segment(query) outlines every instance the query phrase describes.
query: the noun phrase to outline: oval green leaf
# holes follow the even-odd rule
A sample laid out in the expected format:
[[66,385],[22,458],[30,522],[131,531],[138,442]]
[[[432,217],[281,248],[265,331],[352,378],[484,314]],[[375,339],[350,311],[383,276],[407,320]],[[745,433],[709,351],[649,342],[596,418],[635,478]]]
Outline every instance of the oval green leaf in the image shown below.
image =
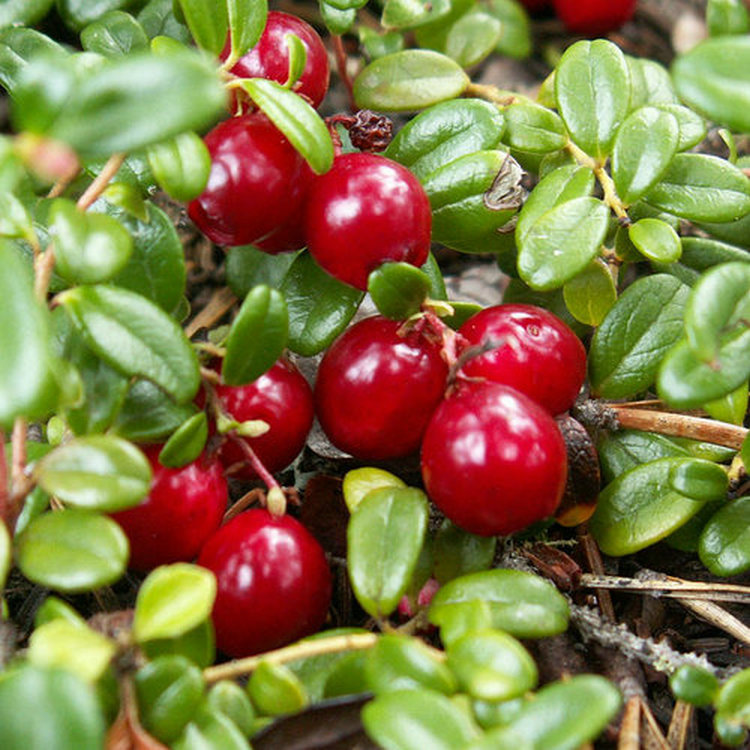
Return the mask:
[[599,326],[617,300],[617,291],[613,276],[608,267],[600,258],[591,261],[587,267],[564,285],[563,290],[563,296],[566,307],[572,316],[581,323],[593,326]]
[[439,528],[434,541],[434,552],[435,560],[433,574],[439,582],[444,583],[463,575],[481,571],[487,569],[491,566],[496,551],[497,541],[496,537],[481,537],[465,531],[446,519]]
[[722,576],[738,575],[750,569],[750,497],[741,497],[724,506],[713,515],[702,531],[699,542],[699,555],[702,562],[712,573]]
[[488,13],[477,10],[466,14],[450,27],[446,40],[445,53],[462,67],[466,68],[476,65],[490,55],[500,40],[502,32],[502,24],[497,18]]
[[228,29],[227,2],[217,3],[213,0],[175,0],[175,4],[179,4],[182,15],[198,47],[206,50],[218,57],[223,49],[226,42]]
[[430,279],[424,272],[408,263],[389,262],[382,265],[368,276],[368,291],[377,309],[383,316],[396,320],[404,320],[419,311],[430,290],[431,284]]
[[170,745],[175,750],[250,750],[250,745],[233,721],[222,713],[212,709],[208,704],[203,704],[199,708],[195,717],[187,725],[183,733]]
[[227,9],[230,40],[230,54],[233,59],[239,59],[257,43],[266,25],[268,10],[268,0],[227,0]]
[[670,225],[660,219],[650,218],[643,218],[631,225],[628,230],[630,242],[646,257],[659,263],[669,263],[677,261],[680,257],[682,250],[680,237]]
[[411,29],[435,21],[444,16],[451,10],[451,4],[449,0],[437,0],[433,3],[426,0],[386,0],[380,22],[385,29],[402,30]]
[[557,151],[565,146],[567,136],[564,124],[559,116],[552,110],[530,101],[523,101],[512,104],[504,109],[507,126],[506,141],[510,147],[531,153],[548,153]]
[[384,487],[406,487],[405,483],[397,476],[380,468],[370,467],[363,467],[351,470],[344,476],[342,488],[345,502],[350,512],[354,511],[367,494],[376,489]]
[[214,684],[209,691],[206,697],[206,704],[212,711],[224,714],[244,735],[249,736],[253,733],[253,725],[255,717],[255,713],[249,698],[246,693],[236,682],[226,679]]
[[247,685],[247,691],[255,708],[263,715],[274,716],[298,712],[308,704],[309,700],[303,685],[300,680],[290,668],[282,664],[276,664],[266,661],[262,661],[253,672]]
[[699,707],[710,705],[714,700],[719,688],[719,681],[710,671],[688,664],[683,664],[670,676],[669,684],[674,696],[678,699]]
[[206,413],[201,411],[191,417],[172,434],[161,450],[158,457],[159,463],[168,467],[181,467],[197,459],[203,450],[208,436],[208,421]]
[[173,138],[151,146],[147,153],[150,168],[157,183],[168,195],[177,200],[187,202],[198,196],[204,189],[208,180],[211,164],[210,156],[203,140],[195,132],[185,132]]
[[80,36],[82,46],[84,50],[100,54],[106,57],[124,56],[134,51],[148,49],[149,40],[144,30],[135,18],[128,13],[118,10],[112,10],[84,28]]

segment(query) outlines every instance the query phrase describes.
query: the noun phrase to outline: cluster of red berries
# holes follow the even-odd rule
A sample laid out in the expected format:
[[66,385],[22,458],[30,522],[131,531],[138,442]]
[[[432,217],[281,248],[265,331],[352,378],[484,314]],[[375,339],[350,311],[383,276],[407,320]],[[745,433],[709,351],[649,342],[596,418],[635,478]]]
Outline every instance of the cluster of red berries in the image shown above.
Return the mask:
[[[188,205],[188,214],[201,231],[216,244],[231,246],[251,244],[270,254],[307,248],[320,266],[339,280],[365,290],[369,273],[386,261],[403,261],[419,266],[427,260],[430,244],[431,218],[429,201],[419,181],[408,169],[375,153],[338,153],[330,170],[318,177],[276,127],[261,112],[248,112],[232,117],[218,125],[204,138],[213,162],[205,191]],[[290,32],[298,36],[307,50],[306,66],[293,90],[317,107],[328,88],[328,62],[321,39],[308,24],[292,16],[276,11],[269,13],[267,26],[258,44],[229,71],[241,77],[264,77],[284,83],[287,75],[288,54],[283,37]]]
[[563,23],[569,32],[589,36],[596,36],[603,35],[615,30],[631,19],[635,10],[637,0],[520,0],[531,13],[541,12],[553,8],[556,15]]
[[554,417],[572,407],[587,373],[585,351],[577,336],[559,319],[547,311],[530,305],[508,304],[485,309],[466,321],[457,334],[459,371],[450,374],[446,360],[445,329],[441,324],[400,324],[375,315],[356,324],[335,341],[322,359],[315,388],[316,413],[325,432],[336,446],[365,461],[404,457],[420,449],[423,480],[429,497],[447,517],[466,530],[481,535],[507,535],[552,515],[561,500],[567,477],[567,451]]

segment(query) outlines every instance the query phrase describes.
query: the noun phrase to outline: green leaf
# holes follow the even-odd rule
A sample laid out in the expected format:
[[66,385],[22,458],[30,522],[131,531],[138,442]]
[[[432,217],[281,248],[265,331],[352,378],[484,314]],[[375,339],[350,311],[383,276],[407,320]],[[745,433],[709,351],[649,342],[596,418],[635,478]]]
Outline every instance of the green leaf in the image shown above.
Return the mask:
[[750,16],[746,7],[741,0],[709,0],[706,10],[706,22],[711,37],[747,33],[750,28]]
[[711,363],[719,355],[723,344],[742,339],[744,345],[735,342],[732,346],[740,346],[746,358],[750,359],[750,263],[735,262],[721,264],[706,272],[695,285],[685,307],[685,331],[688,343],[695,355],[705,362]]
[[158,639],[180,637],[208,618],[211,612],[216,594],[216,579],[211,571],[188,563],[177,563],[160,567],[151,572],[140,587],[136,601],[133,625],[133,636],[138,643]]
[[495,49],[498,54],[517,59],[527,58],[531,54],[532,44],[530,22],[527,14],[522,4],[509,0],[490,0],[486,9],[501,22],[501,34]]
[[212,709],[208,704],[203,704],[199,708],[195,717],[186,726],[181,736],[177,738],[171,746],[175,750],[250,750],[250,745],[233,721],[220,712]]
[[677,150],[684,151],[691,148],[701,142],[707,134],[707,130],[705,122],[702,117],[692,110],[687,107],[676,104],[656,104],[657,108],[665,112],[674,116],[677,121],[679,129],[679,136]]
[[197,459],[203,450],[208,436],[208,420],[205,412],[201,411],[191,417],[172,434],[160,452],[158,459],[160,464],[169,467],[181,467]]
[[718,714],[738,722],[742,722],[747,727],[750,723],[750,668],[746,668],[729,677],[721,687],[714,702],[714,706]]
[[[673,457],[659,459],[626,471],[606,487],[600,495],[596,510],[589,522],[592,534],[605,554],[616,556],[630,554],[653,544],[667,536],[686,522],[702,508],[703,503],[711,499],[720,499],[726,491],[726,474],[721,489],[716,482],[711,485],[715,491],[708,495],[703,492],[704,486],[701,482],[694,488],[687,482],[679,482],[680,474],[691,469],[723,473],[717,465],[694,458]],[[686,494],[694,489],[696,497]]]
[[466,712],[441,693],[428,690],[408,690],[384,693],[365,705],[362,710],[362,721],[369,737],[386,750],[423,750],[428,747],[432,750],[459,750],[477,735],[477,731]]
[[58,199],[53,202],[49,213],[50,229],[55,245],[55,267],[59,274],[70,283],[93,284],[110,280],[127,265],[133,250],[133,242],[127,230],[112,217],[102,214],[81,211],[71,200]]
[[664,274],[657,274],[639,280],[630,286],[611,309],[594,335],[589,354],[589,376],[593,392],[598,396],[612,399],[628,397],[645,389],[653,383],[662,357],[681,338],[683,313],[690,290],[675,278]]
[[609,482],[626,471],[640,465],[665,457],[687,457],[691,455],[687,447],[678,445],[674,440],[662,435],[636,430],[621,430],[608,433],[597,444],[604,481]]
[[429,612],[429,621],[438,626],[456,610],[477,601],[486,602],[490,609],[492,627],[503,630],[518,638],[536,638],[549,636],[563,632],[567,628],[569,613],[567,602],[552,584],[539,576],[521,571],[498,568],[462,576],[447,583],[439,589],[432,601]]
[[660,219],[644,218],[631,225],[628,229],[629,239],[633,244],[643,255],[651,260],[661,263],[670,263],[679,259],[682,251],[680,237],[670,225]]
[[368,688],[376,695],[395,691],[427,689],[447,695],[452,695],[458,689],[456,679],[443,660],[437,657],[435,651],[430,649],[418,639],[394,634],[387,634],[380,637],[374,648],[369,651],[365,665],[365,672]]
[[255,707],[261,714],[274,716],[298,712],[308,704],[309,700],[303,685],[299,678],[287,666],[266,661],[262,661],[253,672],[247,685],[247,691]]
[[324,350],[342,332],[354,315],[364,295],[361,291],[335,279],[320,268],[311,256],[306,251],[296,257],[281,285],[281,291],[287,303],[289,318],[289,336],[288,345],[291,350],[304,356],[312,356]]
[[461,575],[477,572],[487,569],[491,566],[496,551],[497,541],[496,537],[481,537],[465,531],[445,518],[435,537],[434,546],[435,561],[434,566],[434,575],[437,580],[442,583],[452,580]]
[[141,451],[129,442],[113,436],[93,435],[74,439],[54,449],[35,465],[33,474],[35,479],[43,489],[73,507],[113,512],[137,505],[148,493],[151,480],[151,470],[147,460]]
[[223,2],[217,3],[212,0],[177,0],[189,30],[198,47],[206,50],[218,57],[225,45],[228,31],[228,24],[227,3]]
[[642,106],[651,105],[668,105],[677,104],[679,100],[676,93],[668,70],[661,64],[652,59],[644,58],[635,58],[626,54],[626,58],[631,76],[631,110],[635,110]]
[[107,13],[92,23],[85,27],[81,33],[81,44],[84,50],[97,53],[109,57],[125,56],[136,50],[147,50],[150,43],[145,32],[136,19],[130,14],[118,10],[114,10]]
[[519,250],[517,263],[520,276],[532,289],[545,290],[559,288],[585,268],[596,256],[605,237],[609,221],[609,210],[603,202],[593,197],[581,197],[557,205],[542,216],[522,237],[518,237]]
[[174,655],[184,657],[200,668],[205,668],[213,664],[216,658],[215,637],[213,626],[211,620],[207,619],[182,635],[174,638],[159,639],[151,640],[139,645],[148,658],[152,660],[159,656]]
[[33,61],[41,58],[60,59],[67,57],[65,50],[56,42],[46,35],[31,28],[9,26],[0,30],[0,83],[9,93],[13,93],[25,68]]
[[747,380],[734,391],[718,399],[704,403],[704,409],[709,415],[715,419],[733,424],[742,425],[747,409],[750,397],[749,388],[750,384]]
[[3,520],[0,524],[0,590],[4,590],[6,580],[12,564],[12,543],[5,523]]
[[[57,669],[43,669],[33,666],[22,666],[6,672],[0,682],[0,745],[5,750],[29,750],[39,748],[46,750],[101,750],[105,740],[105,721],[98,701],[92,687],[70,672]],[[34,721],[30,720],[29,709],[33,705],[35,712]]]
[[263,284],[273,288],[279,288],[283,279],[296,257],[295,253],[281,253],[274,255],[264,252],[252,246],[238,246],[226,248],[226,273],[227,283],[236,297],[243,299],[255,287]]
[[451,27],[446,40],[445,53],[465,69],[478,64],[492,53],[500,40],[502,33],[502,23],[491,14],[477,10],[464,15]]
[[322,174],[329,170],[333,162],[334,151],[330,133],[324,122],[311,105],[295,93],[286,89],[275,81],[258,78],[243,81],[243,88],[254,102],[283,134],[308,163],[315,173]]
[[[327,29],[331,34],[340,36],[350,31],[357,17],[357,9],[353,8],[342,10],[323,0],[320,1],[319,6],[322,19]],[[393,32],[396,36],[400,36],[397,32]]]
[[257,43],[261,36],[266,25],[268,10],[267,0],[227,0],[228,23],[230,38],[230,54],[232,58],[239,59]]
[[125,571],[128,558],[128,541],[119,526],[108,517],[81,510],[67,509],[62,511],[44,514],[34,519],[17,539],[17,562],[24,575],[32,581],[52,589],[72,593],[92,590],[112,583],[120,578]]
[[400,487],[405,488],[406,484],[397,476],[380,468],[372,467],[361,467],[349,471],[344,475],[342,490],[345,502],[349,511],[353,512],[363,499],[373,490],[385,487]]
[[134,683],[141,723],[146,730],[160,741],[170,743],[176,739],[190,720],[195,716],[195,712],[203,698],[204,682],[201,671],[182,656],[161,656],[149,662],[136,673]]
[[35,239],[35,235],[31,217],[25,206],[16,196],[9,192],[0,192],[0,235],[12,238],[21,238],[29,240]]
[[564,148],[567,139],[565,127],[560,117],[553,111],[532,102],[521,101],[513,104],[504,109],[507,127],[506,141],[510,147],[532,153],[549,153]]
[[396,608],[408,585],[424,541],[428,518],[428,505],[424,492],[411,488],[385,487],[370,492],[355,508],[350,519],[347,532],[348,548],[348,570],[353,590],[360,604],[373,617],[386,617]]
[[436,104],[409,121],[396,135],[387,148],[384,155],[408,167],[422,182],[437,169],[456,159],[478,151],[494,149],[499,144],[505,125],[503,114],[493,104],[477,99],[457,99]]
[[269,369],[281,355],[286,345],[289,327],[289,317],[285,299],[279,291],[261,284],[249,292],[231,326],[225,343],[226,353],[222,366],[222,379],[228,385],[243,385],[254,381]]
[[722,576],[738,575],[750,569],[750,497],[740,497],[721,508],[711,518],[702,531],[699,542],[699,555],[702,562],[712,573]]
[[719,37],[705,40],[686,53],[676,58],[672,68],[674,84],[681,99],[694,109],[716,123],[725,125],[737,132],[747,132],[750,128],[750,37],[743,35]]
[[109,665],[117,650],[115,642],[85,625],[70,622],[63,619],[56,619],[36,628],[29,639],[28,656],[29,662],[40,668],[60,668],[71,672],[87,682],[93,683],[100,678]]
[[657,183],[666,170],[678,149],[680,134],[679,124],[676,118],[665,110],[650,106],[638,109],[629,115],[619,130],[614,143],[612,158],[612,174],[619,197],[627,204],[633,203]]
[[[216,70],[199,55],[186,52],[168,57],[159,57],[146,53],[139,53],[108,62],[87,76],[75,88],[62,111],[49,130],[49,136],[67,142],[82,155],[107,156],[116,152],[127,152],[161,141],[189,130],[201,130],[212,124],[225,108],[225,93]],[[123,122],[129,123],[127,128],[122,127]]]
[[425,0],[386,0],[381,18],[381,23],[384,28],[389,29],[401,30],[412,29],[425,24],[430,23],[446,15],[451,10],[451,4],[449,0],[439,0],[432,2]]
[[117,287],[93,286],[81,286],[62,293],[58,299],[82,333],[88,346],[106,362],[125,375],[146,377],[162,388],[179,403],[185,403],[193,398],[200,384],[198,361],[184,333],[174,320],[151,302],[137,294]]
[[606,264],[598,258],[590,262],[587,267],[564,285],[563,290],[563,297],[567,308],[576,320],[588,325],[599,326],[617,300],[617,291],[613,276]]
[[692,221],[719,222],[730,222],[741,218],[750,212],[750,179],[739,169],[724,159],[704,154],[688,153],[675,156],[660,181],[645,195],[644,200],[654,207]]
[[429,277],[421,270],[407,263],[388,262],[382,265],[368,276],[368,291],[379,312],[386,317],[396,320],[404,320],[419,311],[429,292],[431,286]]
[[17,416],[31,417],[41,416],[53,406],[57,393],[50,362],[49,316],[47,312],[35,299],[30,275],[27,267],[10,241],[0,240],[0,316],[0,350],[4,353],[0,360],[0,425],[10,427]]
[[211,161],[207,148],[201,138],[193,132],[185,132],[173,138],[151,146],[148,150],[148,159],[151,170],[159,186],[169,195],[179,201],[187,202],[198,196],[205,188],[210,171]]
[[611,153],[616,134],[629,110],[631,85],[629,69],[624,56],[618,47],[609,41],[600,39],[593,41],[579,41],[567,48],[555,70],[555,93],[559,112],[575,144],[592,157],[602,159]]
[[400,111],[420,109],[461,95],[470,81],[459,64],[448,57],[437,52],[421,49],[409,49],[379,58],[364,68],[354,81],[354,96],[358,107],[386,111]]
[[520,697],[536,686],[538,677],[536,665],[530,654],[516,639],[504,632],[489,629],[469,632],[460,638],[451,642],[447,649],[447,664],[457,677],[461,690],[475,699],[497,702]]
[[538,691],[531,700],[524,702],[518,713],[506,726],[509,731],[527,741],[535,748],[547,750],[573,750],[595,739],[619,710],[621,703],[620,693],[612,683],[600,676],[584,674],[571,677],[566,680],[547,685]]
[[250,736],[253,732],[253,725],[255,717],[255,713],[249,698],[244,690],[236,682],[226,679],[213,684],[206,697],[206,704],[212,711],[221,713],[229,719],[240,731],[243,735]]
[[714,700],[719,688],[719,681],[710,671],[688,664],[682,664],[670,677],[669,682],[670,688],[676,698],[696,706],[702,707],[710,705]]
[[33,26],[43,18],[54,4],[54,0],[5,0],[0,9],[0,27],[15,25]]

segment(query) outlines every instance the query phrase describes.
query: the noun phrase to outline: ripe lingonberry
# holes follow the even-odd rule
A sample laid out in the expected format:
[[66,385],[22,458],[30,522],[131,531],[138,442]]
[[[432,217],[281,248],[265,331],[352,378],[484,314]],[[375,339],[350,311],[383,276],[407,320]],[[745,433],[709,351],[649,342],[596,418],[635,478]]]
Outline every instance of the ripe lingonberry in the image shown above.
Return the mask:
[[198,559],[198,564],[213,571],[217,580],[217,594],[212,615],[215,628],[218,648],[232,657],[241,657],[280,647],[316,631],[325,620],[331,596],[331,575],[322,549],[316,540],[299,522],[287,515],[275,517],[265,509],[258,508],[244,512],[220,528],[205,544]]
[[553,0],[554,7],[556,14],[562,21],[569,32],[593,37],[606,34],[618,28],[633,17],[637,0]]
[[[188,214],[201,231],[212,241],[221,245],[233,246],[259,242],[268,239],[288,223],[298,222],[298,215],[313,174],[305,161],[275,126],[261,112],[231,118],[218,125],[204,138],[212,159],[210,175],[205,190],[188,205]],[[274,244],[264,249],[269,252],[278,252]]]
[[525,304],[506,304],[486,308],[467,320],[458,331],[470,345],[482,345],[497,341],[497,347],[470,359],[463,366],[462,371],[466,376],[479,377],[510,386],[530,397],[554,415],[564,412],[572,406],[584,381],[586,373],[586,352],[578,337],[564,322],[545,309]]
[[318,371],[315,389],[316,412],[323,429],[331,441],[342,450],[364,460],[381,460],[406,456],[416,451],[427,423],[443,396],[449,369],[440,354],[439,346],[417,331],[401,332],[402,324],[380,316],[372,316],[353,325],[333,343],[324,356]]
[[[270,11],[268,15],[265,29],[256,45],[236,62],[229,72],[241,78],[263,78],[273,80],[281,84],[286,83],[289,75],[289,52],[285,36],[292,33],[301,40],[306,52],[306,61],[302,74],[293,86],[292,90],[308,99],[313,107],[317,108],[325,96],[329,83],[329,64],[325,47],[319,35],[310,25],[298,17],[279,11]],[[229,56],[230,46],[228,41],[220,57],[223,62]]]
[[494,383],[467,381],[459,384],[453,394],[446,398],[436,410],[424,434],[421,457],[422,475],[427,493],[438,508],[453,522],[469,532],[484,536],[508,535],[553,514],[563,494],[567,472],[566,448],[560,432],[554,420],[546,411],[522,394],[509,387]]
[[130,542],[130,567],[136,570],[147,571],[164,564],[192,560],[197,556],[204,542],[220,525],[228,500],[227,485],[220,462],[204,455],[181,468],[166,468],[157,461],[161,446],[148,446],[143,449],[150,462],[153,474],[149,495],[140,505],[112,514],[113,519],[122,527]]
[[431,217],[429,201],[420,183],[408,169],[385,157],[370,153],[349,153],[337,156],[331,169],[313,181],[308,196],[305,213],[305,232],[309,250],[320,266],[337,279],[363,290],[367,288],[368,275],[386,261],[399,261],[421,266],[427,259],[430,246]]
[[[301,451],[304,446],[314,418],[314,409],[312,392],[306,380],[292,363],[285,359],[279,359],[267,372],[250,384],[239,386],[215,385],[215,393],[223,410],[236,421],[262,420],[271,427],[265,434],[252,438],[243,438],[270,472],[274,473],[288,466]],[[228,440],[218,450],[219,459],[226,468],[238,466],[232,474],[241,478],[252,479],[257,477],[240,447]]]

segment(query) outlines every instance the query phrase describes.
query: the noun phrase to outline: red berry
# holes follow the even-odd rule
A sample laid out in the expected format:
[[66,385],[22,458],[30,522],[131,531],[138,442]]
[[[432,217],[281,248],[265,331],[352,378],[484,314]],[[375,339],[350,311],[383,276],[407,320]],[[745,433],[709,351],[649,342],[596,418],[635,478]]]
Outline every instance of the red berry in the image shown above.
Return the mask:
[[[228,415],[237,421],[262,420],[270,425],[269,431],[256,438],[243,438],[271,473],[279,471],[289,465],[303,448],[314,418],[314,411],[312,391],[306,380],[291,362],[281,359],[276,362],[269,371],[250,384],[239,386],[218,385],[215,389],[219,402]],[[230,441],[226,441],[218,451],[219,459],[226,468],[241,463],[243,468],[233,473],[240,478],[251,479],[257,478],[241,448]]]
[[[310,25],[298,17],[277,11],[270,11],[268,15],[265,29],[256,45],[248,52],[231,68],[230,72],[241,78],[263,78],[273,80],[281,84],[287,83],[289,72],[289,53],[285,36],[292,33],[300,39],[306,51],[306,62],[302,74],[293,86],[295,92],[306,97],[316,109],[325,97],[329,83],[329,66],[327,53],[321,38]],[[227,60],[230,50],[229,40],[220,56],[221,61]]]
[[388,261],[399,261],[421,266],[427,259],[430,246],[431,217],[429,201],[420,183],[408,169],[380,155],[369,153],[349,153],[337,156],[330,171],[314,180],[308,196],[305,217],[305,232],[310,252],[321,267],[334,277],[362,290],[366,290],[369,273]]
[[572,406],[584,381],[586,373],[586,352],[579,339],[565,323],[545,309],[525,304],[505,304],[484,309],[465,322],[458,332],[472,345],[480,345],[490,341],[498,341],[498,347],[468,360],[461,370],[466,376],[481,378],[511,386],[537,402],[554,415],[564,412]]
[[556,14],[562,21],[569,32],[592,37],[603,35],[618,28],[633,17],[637,0],[553,0],[554,7]]
[[322,549],[316,540],[299,522],[287,515],[275,518],[266,509],[253,509],[239,515],[218,530],[206,543],[197,563],[213,571],[217,580],[217,594],[212,615],[215,628],[218,648],[232,657],[241,657],[277,648],[317,631],[325,620],[331,597],[331,575]]
[[280,132],[263,114],[257,113],[231,118],[218,125],[204,138],[212,160],[209,179],[204,192],[188,205],[189,217],[209,239],[218,244],[233,246],[263,241],[289,222],[296,220],[313,174],[305,161]]
[[366,460],[381,460],[406,456],[417,450],[424,430],[433,412],[442,399],[448,374],[448,366],[441,357],[439,347],[418,332],[400,333],[402,324],[380,316],[375,316],[360,321],[348,329],[333,343],[324,356],[319,368],[315,388],[316,411],[322,427],[335,446],[359,458]]
[[559,503],[565,488],[567,469],[566,447],[554,419],[538,405],[512,388],[494,383],[463,382],[436,410],[425,432],[421,453],[422,475],[427,493],[439,509],[452,521],[467,531],[483,536],[508,535],[553,514]]
[[194,560],[208,537],[219,528],[228,500],[227,484],[220,463],[203,455],[193,462],[178,468],[164,467],[157,461],[161,446],[150,446],[143,449],[151,464],[153,475],[149,496],[139,505],[111,515],[122,528],[130,542],[130,567],[136,570],[147,571],[164,564]]

